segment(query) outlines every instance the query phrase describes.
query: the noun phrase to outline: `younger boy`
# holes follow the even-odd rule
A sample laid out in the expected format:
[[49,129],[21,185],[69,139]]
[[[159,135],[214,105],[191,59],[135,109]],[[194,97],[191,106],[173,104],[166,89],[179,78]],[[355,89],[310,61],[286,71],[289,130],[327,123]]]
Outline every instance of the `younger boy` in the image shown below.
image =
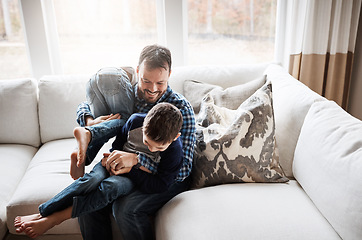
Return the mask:
[[[182,124],[182,116],[178,108],[168,103],[159,103],[152,108],[147,115],[143,114],[133,114],[122,128],[112,146],[113,150],[109,156],[107,153],[100,163],[96,164],[92,171],[75,181],[53,198],[39,206],[39,213],[15,218],[14,223],[17,232],[25,232],[30,238],[35,238],[45,233],[46,231],[68,219],[77,217],[83,214],[102,209],[119,197],[129,194],[132,190],[135,187],[144,192],[151,193],[166,191],[171,184],[173,184],[183,163],[182,158],[183,154],[182,149],[182,144],[179,138]],[[154,161],[158,162],[157,174],[151,174],[136,165],[131,168],[121,168],[117,167],[117,163],[111,165],[109,173],[105,167],[107,158],[111,158],[113,154],[121,153],[120,149],[132,152],[141,152],[149,155]],[[126,174],[116,175],[121,172]]]

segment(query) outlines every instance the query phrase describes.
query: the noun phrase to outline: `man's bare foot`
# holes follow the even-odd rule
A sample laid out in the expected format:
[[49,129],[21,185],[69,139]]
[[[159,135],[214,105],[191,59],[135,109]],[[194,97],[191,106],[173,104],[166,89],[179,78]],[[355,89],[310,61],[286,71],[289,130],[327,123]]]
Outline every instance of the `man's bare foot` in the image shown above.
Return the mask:
[[77,165],[78,167],[83,163],[85,162],[87,147],[88,149],[88,144],[90,143],[91,139],[91,135],[90,131],[83,127],[76,127],[73,132],[74,135],[77,141],[78,147],[78,154],[77,158],[78,160]]
[[77,165],[78,159],[78,148],[71,153],[70,159],[71,157],[70,173],[71,177],[75,180],[83,176],[85,172],[85,163],[81,164],[82,165],[78,167]]
[[31,238],[35,238],[39,236],[44,234],[47,231],[53,227],[57,224],[52,217],[45,217],[43,218],[42,218],[35,220],[28,221],[22,224],[22,228],[24,229],[25,234],[29,236]]
[[20,233],[24,231],[25,229],[21,226],[26,222],[28,222],[33,220],[37,220],[41,218],[41,216],[38,212],[37,214],[28,215],[24,216],[17,216],[14,220],[14,227],[16,228],[16,232]]

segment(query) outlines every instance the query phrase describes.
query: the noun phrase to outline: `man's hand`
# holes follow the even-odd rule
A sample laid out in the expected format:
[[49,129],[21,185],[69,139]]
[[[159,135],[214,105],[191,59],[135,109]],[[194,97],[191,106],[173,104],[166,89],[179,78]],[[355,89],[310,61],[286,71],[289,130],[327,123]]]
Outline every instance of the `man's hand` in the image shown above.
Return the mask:
[[88,116],[85,118],[86,124],[86,126],[90,126],[107,121],[115,119],[120,119],[121,115],[118,113],[116,114],[112,114],[108,115],[100,116],[94,119],[92,117]]
[[128,173],[131,171],[132,167],[123,168],[119,168],[117,165],[116,169],[111,169],[110,172],[111,175],[119,175],[123,174]]
[[103,160],[102,158],[102,165],[106,167],[107,171],[111,173],[111,169],[118,171],[124,168],[129,168],[128,172],[130,171],[133,166],[137,164],[137,154],[133,153],[130,153],[122,151],[115,150],[110,154],[108,155],[106,160],[104,160],[105,161],[105,165],[103,165]]

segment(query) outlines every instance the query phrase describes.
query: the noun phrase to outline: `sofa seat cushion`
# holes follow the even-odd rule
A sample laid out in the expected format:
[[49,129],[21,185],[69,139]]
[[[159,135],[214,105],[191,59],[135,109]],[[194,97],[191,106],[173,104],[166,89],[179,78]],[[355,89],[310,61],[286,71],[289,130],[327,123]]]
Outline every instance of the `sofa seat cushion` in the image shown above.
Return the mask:
[[353,117],[346,112],[334,102],[330,101],[326,101],[313,104],[306,117],[301,132],[296,149],[293,168],[295,177],[321,212],[336,230],[343,239],[362,239],[362,137],[362,121]]
[[7,219],[6,216],[6,207],[16,188],[18,184],[21,180],[26,170],[29,163],[35,154],[37,150],[37,148],[31,146],[14,144],[0,144],[0,240],[4,236],[7,229],[6,224]]
[[[70,155],[76,146],[76,141],[73,139],[64,139],[62,140],[50,141],[42,146],[36,154],[29,165],[24,176],[14,194],[7,207],[8,225],[10,233],[16,234],[15,230],[13,226],[13,221],[16,216],[21,216],[31,214],[38,213],[38,206],[42,203],[50,199],[67,186],[74,181],[69,174],[70,160]],[[79,234],[80,232],[77,219],[70,219],[48,231],[46,234]],[[109,146],[107,143],[101,150],[95,161],[85,169],[89,171],[100,158],[102,152],[108,152]]]
[[[49,142],[43,145],[36,154],[30,164],[22,180],[7,207],[8,223],[9,233],[16,234],[13,222],[16,216],[21,216],[31,214],[38,213],[38,206],[42,203],[48,200],[68,185],[73,181],[69,174],[69,170],[70,162],[69,158],[71,151],[75,148],[76,144],[73,139],[68,139]],[[76,219],[70,219],[72,220],[66,221],[50,230],[48,233],[69,234],[79,233],[79,228]]]
[[168,202],[159,212],[156,218],[156,236],[158,240],[196,239],[200,240],[219,239],[273,239],[278,240],[285,239],[302,240],[315,239],[324,240],[340,239],[338,235],[314,205],[297,182],[293,180],[285,184],[270,184],[262,183],[230,184],[211,187],[188,191],[180,194]]

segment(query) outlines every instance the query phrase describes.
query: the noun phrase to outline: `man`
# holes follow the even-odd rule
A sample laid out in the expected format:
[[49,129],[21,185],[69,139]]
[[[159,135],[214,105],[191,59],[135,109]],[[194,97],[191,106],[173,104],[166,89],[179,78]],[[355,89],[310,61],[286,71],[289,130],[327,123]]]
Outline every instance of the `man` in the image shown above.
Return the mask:
[[[174,184],[171,185],[166,192],[155,194],[148,194],[139,190],[135,190],[128,195],[118,199],[106,208],[79,218],[82,235],[85,240],[96,239],[112,239],[112,235],[110,213],[113,215],[124,239],[154,239],[153,228],[150,217],[154,215],[165,203],[178,194],[184,191],[188,188],[188,177],[191,171],[193,154],[195,141],[195,122],[193,109],[188,101],[181,95],[175,92],[169,87],[168,82],[171,72],[171,54],[168,49],[157,45],[151,45],[144,48],[140,54],[139,63],[137,67],[137,83],[134,87],[135,101],[135,112],[147,113],[155,104],[162,102],[167,102],[172,104],[179,108],[183,117],[183,124],[181,130],[181,138],[183,146],[183,164]],[[157,173],[157,169],[158,163],[153,161],[143,154],[136,154],[119,151],[107,160],[107,168],[113,163],[120,167],[128,168],[138,164],[148,169],[153,173]],[[109,119],[112,119],[112,115],[94,118],[87,103],[83,103],[78,110],[78,121],[81,126],[89,125]]]

